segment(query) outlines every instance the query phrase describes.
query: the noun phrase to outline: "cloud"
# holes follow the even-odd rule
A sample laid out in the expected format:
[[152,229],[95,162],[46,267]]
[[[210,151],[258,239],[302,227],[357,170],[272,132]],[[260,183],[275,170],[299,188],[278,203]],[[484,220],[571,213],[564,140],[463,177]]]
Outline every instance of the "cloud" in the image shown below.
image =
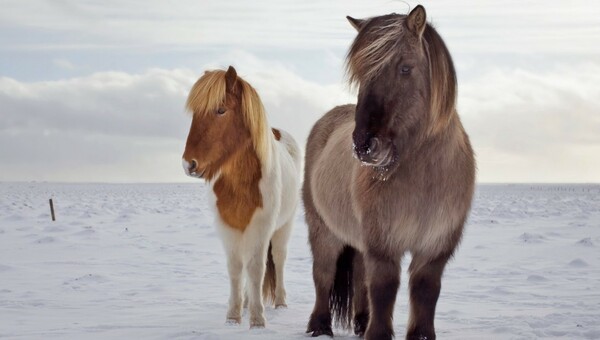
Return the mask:
[[185,138],[187,125],[183,104],[189,86],[196,79],[190,70],[166,70],[154,69],[138,75],[115,72],[96,73],[85,77],[54,81],[26,83],[7,78],[0,78],[0,105],[2,112],[0,119],[0,161],[3,166],[2,180],[105,181],[157,181],[166,180],[164,168],[178,168],[165,163],[165,157],[170,157],[169,162],[179,164],[179,154],[183,143],[180,139]]
[[339,0],[325,1],[237,0],[225,1],[217,0],[165,2],[161,1],[145,1],[141,10],[139,1],[113,1],[109,2],[87,1],[31,1],[5,0],[0,15],[0,27],[12,33],[0,38],[1,48],[34,50],[45,49],[81,49],[106,48],[131,50],[162,47],[202,49],[212,46],[234,45],[243,48],[320,48],[345,47],[354,33],[344,18],[347,15],[366,17],[394,12],[405,13],[420,2],[427,8],[428,16],[443,32],[450,46],[465,52],[507,52],[525,54],[537,52],[572,53],[599,53],[600,45],[588,43],[598,36],[598,17],[600,6],[587,0],[530,2],[507,3],[489,0],[472,0],[457,2],[431,1],[400,1],[374,0],[369,2]]
[[61,58],[57,58],[53,60],[53,64],[58,67],[64,70],[69,71],[75,70],[79,67],[78,66],[66,59]]
[[[248,53],[239,50],[231,53],[228,59],[236,62],[231,63],[238,69],[238,74],[250,83],[258,92],[266,108],[270,123],[274,126],[280,127],[291,133],[302,146],[314,122],[326,112],[336,106],[356,101],[356,96],[350,93],[345,84],[341,81],[331,84],[322,84],[306,80],[301,76],[282,64],[271,61],[266,62]],[[340,62],[340,73],[341,71],[341,60],[333,63]],[[227,65],[218,65],[223,68]]]
[[181,98],[186,95],[190,83],[194,80],[192,71],[186,70],[174,70],[170,71],[153,69],[142,75],[134,75],[121,72],[108,72],[96,73],[86,77],[55,81],[24,83],[8,78],[0,78],[0,87],[4,113],[3,120],[8,123],[2,126],[12,129],[25,129],[29,127],[42,127],[48,131],[68,129],[72,131],[79,131],[121,136],[144,135],[152,135],[158,137],[174,136],[181,132],[174,120],[166,118],[174,111],[182,111]]
[[600,181],[600,89],[600,64],[584,63],[576,65],[560,65],[541,73],[534,73],[523,70],[495,70],[460,86],[459,108],[465,125],[478,152],[479,164],[479,179],[485,181],[552,182],[560,181],[593,182]]
[[[191,119],[184,111],[184,104],[189,90],[204,69],[223,67],[227,65],[207,65],[200,71],[182,69],[151,69],[141,74],[130,74],[122,72],[99,72],[88,76],[55,81],[23,82],[4,77],[0,79],[0,106],[2,110],[0,117],[0,161],[3,167],[0,180],[103,181],[184,181],[180,160]],[[307,134],[314,121],[328,109],[352,99],[341,85],[322,85],[310,82],[280,65],[263,62],[244,52],[235,52],[229,59],[235,59],[239,74],[256,87],[264,102],[271,124],[288,131],[303,145]]]
[[[203,1],[180,1],[176,4],[154,1],[144,2],[142,11],[138,1],[121,1],[108,3],[65,1],[49,3],[44,1],[21,2],[8,0],[0,14],[0,21],[9,27],[43,38],[49,35],[54,39],[28,39],[24,41],[7,37],[11,48],[24,49],[75,48],[91,48],[95,45],[124,48],[162,45],[197,48],[201,46],[230,44],[238,46],[282,46],[301,47],[330,46],[332,42],[340,46],[340,36],[351,36],[352,32],[345,20],[345,16],[351,12],[369,12],[369,9],[386,7],[385,1],[376,1],[367,5],[358,2],[338,1],[305,3],[290,1],[258,0],[250,2],[209,0]],[[51,33],[67,33],[59,36]],[[387,9],[396,7],[387,5]]]
[[[355,94],[350,93],[341,81],[328,84],[308,80],[287,65],[271,60],[260,59],[240,49],[222,56],[219,61],[203,65],[198,70],[182,69],[150,69],[143,73],[101,72],[85,76],[54,81],[26,82],[5,77],[0,79],[0,162],[2,169],[0,180],[107,181],[137,182],[151,181],[186,181],[179,164],[191,118],[184,111],[184,102],[190,87],[205,69],[224,68],[231,64],[237,68],[238,74],[256,88],[265,105],[271,125],[289,131],[303,147],[310,128],[323,113],[335,106],[355,101]],[[600,182],[600,87],[600,65],[596,63],[560,64],[544,72],[497,68],[459,84],[459,112],[478,156],[479,180],[486,182]]]

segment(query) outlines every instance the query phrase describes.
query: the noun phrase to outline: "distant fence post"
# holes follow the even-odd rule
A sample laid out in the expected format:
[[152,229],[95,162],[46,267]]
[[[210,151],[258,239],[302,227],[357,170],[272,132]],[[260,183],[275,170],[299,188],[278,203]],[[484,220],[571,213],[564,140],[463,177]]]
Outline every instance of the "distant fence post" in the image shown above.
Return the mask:
[[55,214],[54,210],[53,201],[52,199],[49,199],[49,203],[51,212],[52,221],[55,221]]

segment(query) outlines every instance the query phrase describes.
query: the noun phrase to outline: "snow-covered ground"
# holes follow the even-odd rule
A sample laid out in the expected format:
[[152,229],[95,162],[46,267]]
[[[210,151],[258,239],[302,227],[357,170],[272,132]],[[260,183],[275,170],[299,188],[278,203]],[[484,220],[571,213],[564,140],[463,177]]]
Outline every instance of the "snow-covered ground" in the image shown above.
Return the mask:
[[[199,184],[84,184],[0,183],[0,338],[33,339],[303,339],[305,327],[314,301],[310,255],[302,209],[298,211],[287,264],[288,309],[266,308],[267,329],[249,330],[247,315],[240,326],[225,325],[228,284],[224,255],[217,235],[211,223],[213,213],[206,207],[206,186]],[[446,271],[436,319],[439,339],[600,339],[600,185],[480,185],[462,245]],[[406,274],[408,258],[404,262],[401,292],[396,307],[395,326],[398,337],[403,338],[407,316]],[[57,222],[50,221],[48,198],[54,198]],[[336,339],[355,339],[353,335],[337,329]]]

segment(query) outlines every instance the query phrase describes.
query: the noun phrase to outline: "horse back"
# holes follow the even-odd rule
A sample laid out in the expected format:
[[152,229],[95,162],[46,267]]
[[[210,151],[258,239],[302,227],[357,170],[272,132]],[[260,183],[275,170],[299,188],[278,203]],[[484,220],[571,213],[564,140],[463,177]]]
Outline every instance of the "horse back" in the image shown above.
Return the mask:
[[[354,113],[356,106],[352,104],[348,104],[339,106],[338,106],[329,111],[315,123],[309,135],[307,142],[305,159],[306,161],[306,170],[311,169],[317,159],[320,155],[331,134],[341,125],[354,120]],[[305,182],[306,184],[307,175],[310,171],[305,171]]]
[[287,222],[292,218],[296,208],[298,199],[297,195],[300,185],[301,159],[301,151],[298,144],[288,132],[276,128],[272,128],[274,140],[274,151],[276,154],[278,171],[272,174],[273,178],[264,184],[265,191],[273,191],[273,194],[264,192],[263,195],[269,195],[278,196],[280,200],[280,207],[279,212],[276,217],[276,228]]
[[289,133],[284,130],[276,128],[272,128],[272,132],[277,145],[279,142],[285,152],[281,153],[285,156],[282,157],[290,157],[295,165],[296,169],[295,175],[299,174],[300,170],[301,162],[301,152],[300,148],[298,144],[295,140]]

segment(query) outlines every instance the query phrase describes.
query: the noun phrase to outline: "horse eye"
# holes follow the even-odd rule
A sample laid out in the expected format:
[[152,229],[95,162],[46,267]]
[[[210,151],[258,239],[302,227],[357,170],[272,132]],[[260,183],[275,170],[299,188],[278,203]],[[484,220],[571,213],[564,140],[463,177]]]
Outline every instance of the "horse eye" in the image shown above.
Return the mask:
[[401,69],[401,74],[406,75],[410,74],[411,72],[411,67],[409,66],[402,66]]
[[226,109],[224,108],[220,108],[217,110],[217,114],[220,115],[224,114],[226,111]]

